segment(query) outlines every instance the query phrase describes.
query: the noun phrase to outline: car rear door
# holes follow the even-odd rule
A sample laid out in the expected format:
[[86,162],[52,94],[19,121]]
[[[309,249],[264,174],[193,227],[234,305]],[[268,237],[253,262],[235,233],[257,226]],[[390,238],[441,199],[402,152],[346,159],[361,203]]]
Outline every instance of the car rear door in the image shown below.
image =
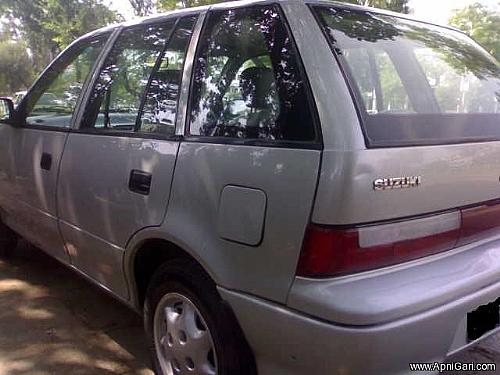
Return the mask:
[[80,93],[91,70],[110,33],[104,33],[93,37],[86,38],[75,43],[59,56],[45,71],[17,108],[15,126],[4,125],[0,126],[0,169],[3,176],[0,180],[0,205],[3,210],[3,219],[14,229],[30,241],[58,259],[67,262],[68,257],[61,240],[57,224],[56,199],[56,186],[60,160],[79,100]]
[[179,144],[175,131],[178,93],[182,77],[184,61],[196,15],[188,15],[182,18],[172,17],[151,23],[137,25],[122,29],[113,46],[99,68],[86,100],[86,107],[82,114],[77,128],[69,135],[62,163],[58,188],[58,205],[61,231],[74,266],[123,298],[127,298],[127,290],[122,271],[122,261],[124,249],[130,237],[141,228],[158,225],[162,222],[169,199],[170,186]]

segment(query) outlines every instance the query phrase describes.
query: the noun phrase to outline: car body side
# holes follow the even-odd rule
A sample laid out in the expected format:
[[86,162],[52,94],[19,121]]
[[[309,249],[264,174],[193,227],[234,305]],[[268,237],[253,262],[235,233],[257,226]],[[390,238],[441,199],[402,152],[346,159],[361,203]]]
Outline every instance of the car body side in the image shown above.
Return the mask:
[[[165,220],[159,228],[146,228],[135,234],[128,245],[126,253],[132,254],[131,259],[126,254],[125,269],[129,275],[133,275],[133,255],[147,239],[165,239],[186,251],[204,267],[218,285],[258,296],[281,303],[286,303],[287,294],[293,280],[305,230],[311,214],[320,166],[321,150],[273,147],[258,148],[234,145],[228,149],[229,142],[218,147],[208,144],[193,142],[188,137],[181,143],[172,188],[172,194]],[[321,129],[324,143],[332,142],[331,147],[344,150],[365,149],[363,138],[355,108],[340,69],[332,71],[331,67],[337,66],[326,42],[316,37],[321,31],[306,4],[292,1],[279,2],[284,12],[307,75],[320,122],[333,125]],[[265,243],[254,248],[221,239],[214,224],[217,220],[217,203],[225,180],[236,185],[257,187],[265,185],[264,191],[269,193],[267,214],[275,215],[276,219],[287,217],[289,221],[273,225],[273,218],[267,217],[264,238]],[[183,119],[187,110],[188,93],[183,90],[180,100],[177,125],[179,134],[185,134]],[[267,159],[264,164],[255,166],[252,160],[248,160],[248,154],[256,151],[265,152]],[[279,166],[284,171],[280,184],[266,184],[271,172]],[[200,19],[193,35],[190,51],[194,51],[197,36],[202,28]],[[249,6],[244,1],[229,5],[225,4],[215,5],[214,10],[237,6]],[[221,181],[214,181],[219,169],[225,171],[226,176],[221,176]],[[196,160],[205,160],[206,165],[196,165]],[[301,179],[297,181],[297,171],[301,171]],[[293,166],[287,176],[287,166]],[[189,59],[185,74],[190,70]],[[297,201],[296,194],[301,194],[301,199]],[[331,96],[332,92],[336,93],[333,102]],[[190,173],[193,169],[197,169],[195,174]],[[193,197],[200,200],[193,203]],[[263,4],[273,2],[257,2]]]
[[[318,375],[333,369],[371,367],[373,373],[404,372],[413,351],[427,344],[417,359],[426,360],[439,359],[465,344],[463,335],[462,318],[471,309],[500,296],[499,276],[500,263],[496,260],[500,245],[492,239],[412,262],[350,276],[317,280],[295,276],[306,227],[311,222],[327,225],[346,225],[388,220],[436,212],[498,197],[498,178],[490,173],[500,162],[500,142],[379,149],[369,149],[366,145],[356,106],[342,70],[308,5],[300,0],[277,1],[239,2],[183,11],[140,21],[146,23],[192,14],[198,14],[186,58],[175,126],[176,143],[169,152],[174,160],[172,181],[162,183],[168,192],[167,203],[164,195],[151,205],[166,208],[157,224],[144,226],[132,233],[123,233],[121,240],[109,244],[108,278],[90,279],[136,310],[141,310],[148,279],[159,262],[180,255],[197,261],[217,284],[221,295],[233,309],[255,354],[261,374],[300,374],[316,365]],[[283,147],[206,142],[186,136],[186,129],[193,62],[206,14],[210,10],[276,3],[280,5],[300,55],[321,129],[321,147]],[[265,223],[261,241],[250,245],[222,238],[219,227],[221,194],[228,186],[261,191],[265,197]],[[83,92],[69,133],[78,131],[84,108],[102,61],[125,24],[88,34],[75,43],[103,33],[112,32]],[[391,192],[373,191],[373,179],[403,175],[422,175],[423,186]],[[392,363],[377,360],[385,353],[384,343],[392,340],[394,350],[412,340],[407,352]],[[325,354],[312,349],[303,350],[306,336],[315,337],[326,351],[338,354],[323,362]],[[358,364],[346,348],[359,347],[369,363]],[[24,234],[31,239],[39,236],[39,227],[23,225]],[[271,325],[275,322],[284,340],[273,342]],[[142,139],[154,148],[167,142],[163,139]],[[9,212],[15,213],[11,202],[2,208],[9,224]],[[87,273],[63,257],[59,259],[81,272]],[[440,337],[430,338],[437,328],[444,332]],[[431,335],[418,342],[419,331]],[[458,186],[451,193],[448,189],[450,181]],[[270,178],[277,175],[279,184]]]

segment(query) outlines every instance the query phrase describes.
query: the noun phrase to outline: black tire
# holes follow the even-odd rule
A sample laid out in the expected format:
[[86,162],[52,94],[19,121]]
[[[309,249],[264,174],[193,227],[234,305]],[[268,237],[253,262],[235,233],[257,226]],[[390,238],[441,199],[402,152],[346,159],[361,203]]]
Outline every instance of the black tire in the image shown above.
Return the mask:
[[0,222],[0,256],[3,257],[10,255],[13,252],[17,245],[18,239],[18,235],[7,226]]
[[199,265],[192,261],[183,259],[176,259],[161,266],[154,274],[148,288],[144,305],[144,324],[155,374],[163,375],[159,361],[156,354],[154,339],[154,317],[157,305],[166,293],[178,293],[188,298],[198,308],[210,331],[214,343],[218,366],[217,375],[256,375],[256,368],[254,358],[232,311],[219,296],[214,283]]

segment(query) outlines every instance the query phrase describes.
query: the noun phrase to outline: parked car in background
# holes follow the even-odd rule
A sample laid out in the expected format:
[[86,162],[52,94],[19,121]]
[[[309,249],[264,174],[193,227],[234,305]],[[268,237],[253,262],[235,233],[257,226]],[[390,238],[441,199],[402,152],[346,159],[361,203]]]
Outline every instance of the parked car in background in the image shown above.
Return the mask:
[[416,21],[404,15],[332,2],[283,0],[234,2],[184,10],[98,30],[75,41],[47,69],[14,110],[11,100],[3,99],[0,132],[0,250],[8,253],[21,235],[142,314],[156,374],[319,374],[382,374],[409,373],[410,363],[438,361],[497,329],[500,291],[500,93],[499,64],[469,37],[453,29]]

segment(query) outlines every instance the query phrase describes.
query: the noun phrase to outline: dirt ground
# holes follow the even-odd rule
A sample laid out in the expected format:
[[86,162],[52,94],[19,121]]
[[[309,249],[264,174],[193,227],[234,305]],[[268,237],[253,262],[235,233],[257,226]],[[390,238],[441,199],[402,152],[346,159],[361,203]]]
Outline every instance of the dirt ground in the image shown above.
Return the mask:
[[148,354],[145,348],[141,317],[40,251],[22,242],[13,256],[0,260],[0,375],[34,374],[39,375],[81,375],[85,374],[122,375],[150,375]]
[[[13,256],[0,260],[0,375],[81,375],[85,374],[122,375],[152,375],[142,331],[142,322],[139,316],[40,251],[22,242]],[[500,372],[500,333],[452,358],[457,361],[496,362]]]

